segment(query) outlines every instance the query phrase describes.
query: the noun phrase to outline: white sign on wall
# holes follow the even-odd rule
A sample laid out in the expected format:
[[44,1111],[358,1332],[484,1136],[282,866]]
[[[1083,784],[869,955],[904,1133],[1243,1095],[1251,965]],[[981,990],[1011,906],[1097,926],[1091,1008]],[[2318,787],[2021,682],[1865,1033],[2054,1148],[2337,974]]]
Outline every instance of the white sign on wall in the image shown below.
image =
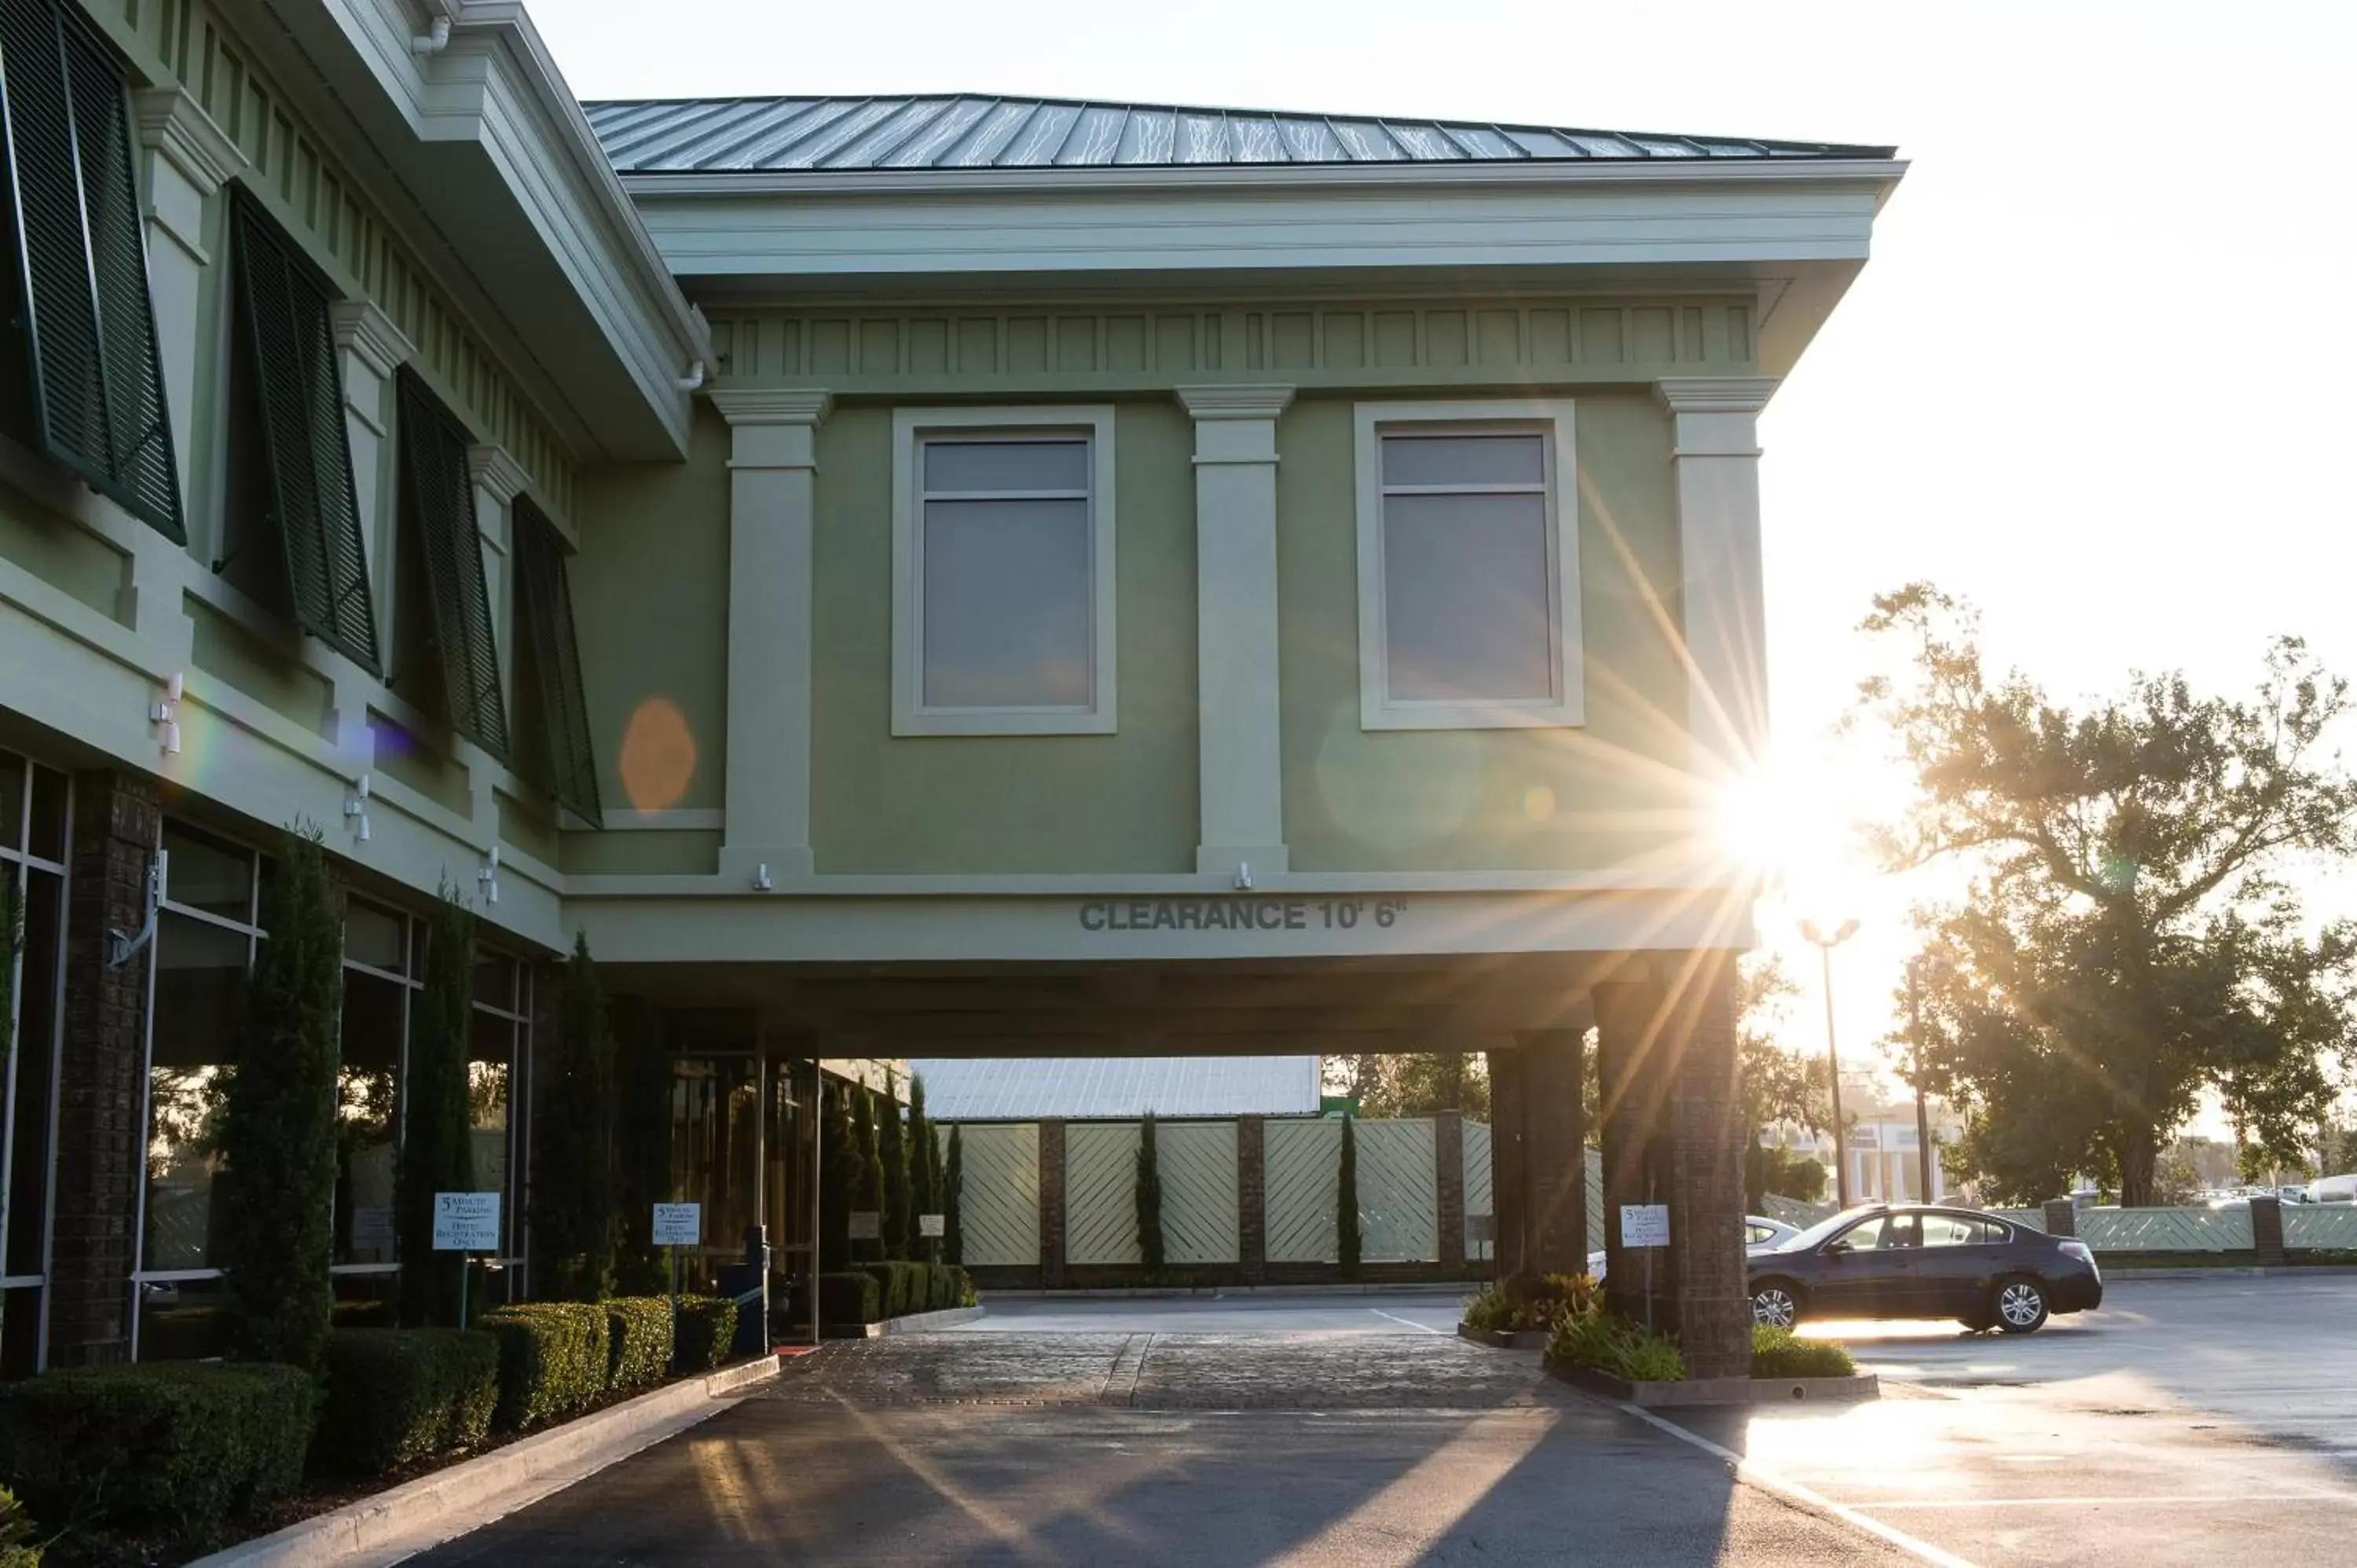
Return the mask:
[[1670,1245],[1669,1208],[1665,1205],[1624,1205],[1620,1208],[1621,1245],[1625,1248],[1664,1248]]
[[495,1192],[436,1192],[435,1198],[432,1248],[436,1251],[498,1251],[500,1244],[500,1193]]
[[848,1216],[847,1236],[850,1240],[875,1240],[880,1239],[880,1214],[877,1211],[851,1211]]
[[945,1235],[945,1215],[935,1213],[919,1215],[920,1235],[924,1238],[940,1238]]
[[350,1245],[355,1251],[392,1251],[395,1245],[394,1210],[389,1206],[355,1205],[351,1211]]
[[656,1246],[696,1246],[701,1244],[701,1204],[693,1202],[658,1203],[652,1206],[651,1243]]

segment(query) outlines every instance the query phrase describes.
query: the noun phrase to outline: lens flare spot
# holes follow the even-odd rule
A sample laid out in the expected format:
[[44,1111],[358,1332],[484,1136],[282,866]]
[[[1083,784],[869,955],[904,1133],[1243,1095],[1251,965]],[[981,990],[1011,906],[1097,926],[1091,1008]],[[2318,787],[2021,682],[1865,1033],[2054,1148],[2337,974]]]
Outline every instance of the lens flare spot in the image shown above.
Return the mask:
[[667,698],[654,697],[640,703],[630,717],[621,742],[619,769],[626,794],[636,810],[646,812],[668,810],[683,798],[695,775],[699,752],[690,724],[677,706]]
[[1525,816],[1534,822],[1547,822],[1554,816],[1556,806],[1555,795],[1551,788],[1542,785],[1534,785],[1526,789],[1523,794],[1523,806]]

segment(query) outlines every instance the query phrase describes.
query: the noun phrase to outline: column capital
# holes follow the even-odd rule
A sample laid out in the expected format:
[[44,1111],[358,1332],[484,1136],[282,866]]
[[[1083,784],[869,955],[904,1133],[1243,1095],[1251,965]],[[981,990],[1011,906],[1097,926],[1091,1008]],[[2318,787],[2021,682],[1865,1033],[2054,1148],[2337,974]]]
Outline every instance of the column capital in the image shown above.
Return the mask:
[[1297,389],[1292,385],[1257,384],[1184,387],[1175,388],[1175,395],[1191,417],[1198,421],[1221,420],[1275,420],[1293,400]]
[[250,166],[250,160],[188,93],[176,86],[137,90],[133,95],[135,114],[142,143],[160,155],[200,197],[210,197]]
[[415,357],[415,346],[375,303],[365,299],[331,301],[329,306],[331,328],[338,346],[350,352],[380,381],[389,379],[397,368]]
[[715,407],[731,426],[815,425],[823,421],[832,408],[832,392],[819,389],[779,388],[722,388],[707,392]]
[[530,485],[530,476],[503,447],[494,445],[474,445],[468,448],[467,456],[469,477],[475,485],[490,492],[503,506],[510,503]]
[[1776,378],[1696,378],[1676,377],[1661,379],[1655,386],[1661,403],[1674,414],[1699,413],[1756,413],[1764,408],[1780,383]]

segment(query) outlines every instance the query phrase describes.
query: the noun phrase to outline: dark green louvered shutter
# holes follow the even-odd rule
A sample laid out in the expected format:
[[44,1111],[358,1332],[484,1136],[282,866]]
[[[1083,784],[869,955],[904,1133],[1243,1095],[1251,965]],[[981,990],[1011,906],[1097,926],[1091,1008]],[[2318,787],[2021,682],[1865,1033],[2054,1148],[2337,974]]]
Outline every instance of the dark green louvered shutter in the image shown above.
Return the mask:
[[425,572],[434,637],[444,670],[450,726],[497,756],[506,757],[508,735],[489,598],[467,457],[468,432],[413,374],[400,373],[400,439],[409,520],[415,529]]
[[125,87],[119,67],[88,25],[50,0],[0,0],[0,93],[35,413],[41,447],[92,487],[178,542],[186,542],[147,277]]
[[351,467],[328,288],[250,201],[235,203],[235,242],[241,295],[273,502],[293,617],[300,626],[374,673],[382,673],[375,621]]
[[522,633],[534,668],[549,785],[557,802],[595,825],[602,822],[594,747],[590,737],[564,545],[554,527],[531,500],[519,497],[513,505],[514,543]]

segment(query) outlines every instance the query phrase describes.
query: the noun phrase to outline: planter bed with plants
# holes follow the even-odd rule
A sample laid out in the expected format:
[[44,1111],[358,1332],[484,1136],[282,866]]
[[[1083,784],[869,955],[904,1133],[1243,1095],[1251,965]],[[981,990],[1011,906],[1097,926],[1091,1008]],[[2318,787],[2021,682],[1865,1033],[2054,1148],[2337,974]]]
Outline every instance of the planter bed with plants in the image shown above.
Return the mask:
[[[1755,1325],[1749,1376],[1691,1379],[1677,1338],[1605,1311],[1591,1285],[1587,1289],[1554,1291],[1555,1310],[1544,1359],[1552,1374],[1587,1391],[1643,1408],[1801,1402],[1852,1402],[1878,1397],[1878,1380],[1871,1373],[1858,1373],[1846,1349],[1835,1342],[1797,1339],[1790,1330]],[[1479,1326],[1510,1309],[1478,1297],[1469,1304],[1461,1333],[1488,1344],[1506,1337],[1506,1331]],[[1512,1310],[1527,1318],[1539,1304],[1527,1300]]]

